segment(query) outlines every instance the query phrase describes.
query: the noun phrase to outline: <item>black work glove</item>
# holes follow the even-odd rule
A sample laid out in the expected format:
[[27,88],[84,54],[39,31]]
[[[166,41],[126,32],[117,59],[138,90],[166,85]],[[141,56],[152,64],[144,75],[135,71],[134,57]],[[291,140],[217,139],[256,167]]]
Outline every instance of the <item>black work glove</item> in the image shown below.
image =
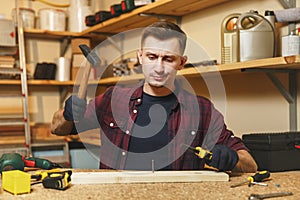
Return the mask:
[[64,118],[68,121],[78,121],[83,118],[86,110],[86,99],[81,99],[76,95],[72,95],[65,101],[65,105],[63,114]]
[[206,163],[208,165],[218,169],[221,171],[230,171],[234,168],[237,163],[239,159],[237,152],[230,148],[224,145],[215,145],[213,149],[212,150],[212,158],[211,160],[207,160]]

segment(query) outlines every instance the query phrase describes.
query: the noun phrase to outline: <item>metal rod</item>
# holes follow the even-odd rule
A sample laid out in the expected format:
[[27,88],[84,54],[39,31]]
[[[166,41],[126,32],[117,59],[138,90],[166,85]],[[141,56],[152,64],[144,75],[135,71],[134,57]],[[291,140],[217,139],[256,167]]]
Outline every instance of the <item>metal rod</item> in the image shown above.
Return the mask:
[[294,71],[289,72],[289,92],[293,100],[289,105],[289,112],[290,124],[289,124],[291,132],[292,131],[296,131],[297,129],[297,75],[296,70],[292,70]]
[[277,88],[278,88],[279,91],[283,96],[289,103],[293,103],[294,99],[293,98],[289,92],[290,91],[287,91],[283,85],[275,75],[274,77],[274,74],[267,72],[266,73],[266,74]]
[[155,169],[154,164],[154,160],[152,160],[152,173],[154,173]]
[[29,113],[28,98],[27,77],[26,62],[25,53],[25,49],[24,34],[22,17],[21,16],[19,6],[19,0],[15,0],[16,12],[17,25],[18,39],[18,47],[20,68],[22,71],[21,75],[21,79],[22,95],[24,96],[23,101],[23,118],[25,125],[24,130],[25,128],[25,138],[26,146],[28,150],[27,154],[30,155],[32,154],[31,149],[31,141],[30,122]]
[[[272,82],[287,101],[288,101],[289,105],[289,125],[290,131],[296,131],[297,129],[297,70],[295,69],[271,69],[257,68],[253,69],[249,68],[251,69],[245,69],[242,71],[249,72],[247,71],[258,72],[264,72]],[[290,88],[286,89],[279,79],[273,74],[276,73],[288,73],[289,87]]]

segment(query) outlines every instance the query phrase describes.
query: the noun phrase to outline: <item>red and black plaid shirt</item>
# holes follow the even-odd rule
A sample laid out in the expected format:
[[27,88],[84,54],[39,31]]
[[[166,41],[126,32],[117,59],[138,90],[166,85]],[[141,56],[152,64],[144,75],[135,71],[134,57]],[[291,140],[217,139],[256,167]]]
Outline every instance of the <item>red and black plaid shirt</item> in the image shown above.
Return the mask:
[[[212,103],[206,98],[193,95],[178,87],[174,94],[177,96],[177,101],[168,117],[168,138],[169,142],[168,147],[168,158],[172,170],[196,170],[203,169],[204,161],[196,156],[191,152],[183,148],[182,144],[187,144],[194,147],[200,146],[211,150],[215,144],[223,144],[237,151],[242,149],[248,150],[242,142],[240,138],[234,136],[232,132],[226,128],[222,114],[216,110]],[[89,102],[84,120],[77,126],[83,129],[100,128],[101,135],[100,162],[100,168],[105,169],[109,168],[116,169],[124,169],[131,137],[131,131],[139,111],[139,105],[143,102],[142,97],[143,87],[140,83],[138,86],[125,88],[118,86],[111,87],[104,93],[98,96]]]

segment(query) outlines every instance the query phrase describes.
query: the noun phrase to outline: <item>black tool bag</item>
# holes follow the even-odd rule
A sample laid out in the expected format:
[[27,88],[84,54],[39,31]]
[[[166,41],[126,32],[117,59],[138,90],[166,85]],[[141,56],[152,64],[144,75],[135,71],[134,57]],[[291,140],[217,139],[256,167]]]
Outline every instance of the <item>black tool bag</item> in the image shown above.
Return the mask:
[[56,76],[56,64],[54,63],[48,63],[42,62],[44,63],[37,63],[34,74],[34,79],[51,80],[55,80]]
[[274,172],[278,171],[299,170],[300,168],[300,132],[283,132],[281,133],[260,133],[244,134],[242,137],[244,144],[249,148],[251,152],[250,152],[253,157],[258,165],[258,170],[268,170]]

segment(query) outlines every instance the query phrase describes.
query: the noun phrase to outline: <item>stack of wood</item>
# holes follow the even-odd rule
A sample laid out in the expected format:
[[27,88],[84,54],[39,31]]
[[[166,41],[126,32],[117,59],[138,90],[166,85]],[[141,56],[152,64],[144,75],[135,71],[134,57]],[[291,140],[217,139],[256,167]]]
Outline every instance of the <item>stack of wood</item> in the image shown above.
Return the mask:
[[15,58],[13,56],[3,55],[4,56],[0,56],[0,68],[13,68],[15,65]]
[[[1,126],[0,133],[0,146],[2,145],[17,144],[25,144],[25,136],[24,131],[25,133],[24,126],[22,125],[18,125],[14,126]],[[30,130],[31,128],[31,136],[32,142],[41,141],[41,140],[50,141],[55,141],[59,140],[64,141],[67,139],[63,136],[58,136],[51,134],[50,129],[50,124],[46,123],[39,123],[31,125]]]

